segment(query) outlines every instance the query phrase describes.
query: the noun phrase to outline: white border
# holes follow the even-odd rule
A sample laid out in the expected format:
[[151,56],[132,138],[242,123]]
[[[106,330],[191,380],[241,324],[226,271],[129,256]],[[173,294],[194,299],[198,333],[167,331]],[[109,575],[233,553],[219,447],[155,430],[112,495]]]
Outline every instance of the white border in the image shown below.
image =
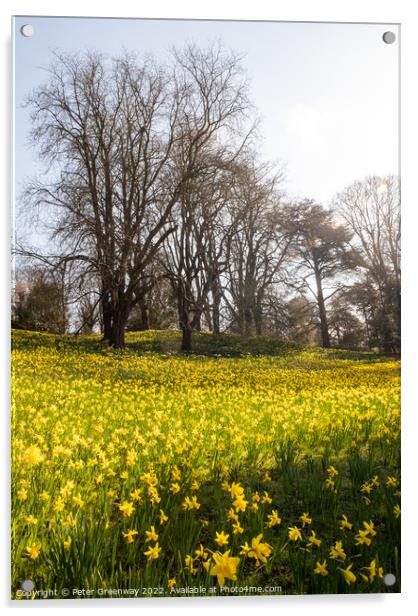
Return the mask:
[[[408,0],[278,0],[274,1],[262,0],[209,0],[205,3],[194,0],[154,0],[148,3],[122,0],[105,5],[100,0],[35,0],[3,0],[0,7],[3,60],[1,65],[3,73],[1,105],[1,189],[3,193],[1,204],[1,240],[0,278],[2,286],[0,313],[2,354],[0,367],[2,400],[2,422],[1,465],[4,491],[1,498],[0,569],[0,597],[4,608],[19,613],[31,609],[77,609],[78,613],[96,612],[100,609],[110,610],[133,609],[149,612],[202,610],[206,612],[253,613],[256,608],[268,613],[305,614],[350,614],[355,610],[367,610],[367,614],[392,615],[394,610],[412,606],[417,575],[416,554],[417,550],[418,491],[416,476],[417,463],[418,411],[416,388],[418,364],[417,359],[418,340],[416,322],[418,310],[417,292],[418,280],[415,270],[418,222],[418,160],[417,155],[418,133],[417,129],[418,99],[417,76],[418,40],[415,2]],[[325,21],[401,23],[402,37],[402,98],[401,102],[402,134],[401,145],[403,233],[403,335],[402,474],[403,486],[402,509],[403,526],[402,591],[400,595],[365,595],[212,599],[190,599],[133,600],[25,602],[25,606],[9,601],[9,433],[8,409],[9,405],[9,289],[11,186],[11,15],[39,15],[177,18],[252,19],[303,21]]]

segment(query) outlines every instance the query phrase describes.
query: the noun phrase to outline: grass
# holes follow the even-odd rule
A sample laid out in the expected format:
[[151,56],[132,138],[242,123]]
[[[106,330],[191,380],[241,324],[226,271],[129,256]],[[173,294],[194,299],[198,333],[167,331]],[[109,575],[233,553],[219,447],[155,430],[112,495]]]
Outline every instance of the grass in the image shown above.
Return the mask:
[[[12,597],[19,598],[22,579],[33,579],[36,589],[55,589],[60,597],[64,589],[92,589],[93,596],[104,596],[113,589],[140,589],[138,596],[185,594],[187,587],[205,586],[207,593],[220,593],[220,585],[234,587],[226,592],[247,594],[249,586],[280,588],[283,593],[395,592],[400,590],[399,553],[400,540],[399,493],[400,452],[399,361],[375,354],[311,348],[267,338],[245,338],[229,335],[195,334],[193,354],[179,354],[179,332],[169,331],[129,333],[125,351],[112,351],[95,336],[76,337],[16,331],[13,338]],[[396,585],[386,587],[381,576],[388,572],[396,574]],[[341,540],[343,551],[333,558],[329,552]],[[326,561],[327,576],[315,572],[318,563]],[[224,546],[215,542],[220,531],[229,536]],[[296,540],[289,538],[289,527],[297,527]],[[312,530],[321,543],[312,543]],[[214,562],[227,552],[220,566]],[[349,523],[344,529],[343,514]]]

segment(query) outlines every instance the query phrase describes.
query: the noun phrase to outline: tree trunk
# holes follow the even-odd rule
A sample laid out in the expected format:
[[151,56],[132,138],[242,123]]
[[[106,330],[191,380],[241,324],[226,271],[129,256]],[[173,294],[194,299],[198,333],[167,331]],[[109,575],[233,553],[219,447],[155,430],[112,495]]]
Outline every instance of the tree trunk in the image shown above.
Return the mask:
[[139,331],[143,331],[151,329],[150,328],[150,323],[148,307],[145,297],[142,297],[139,301],[139,307],[141,318],[140,317]]
[[218,285],[216,282],[212,287],[213,304],[212,311],[212,330],[215,335],[220,335],[220,303],[221,297]]
[[245,306],[244,313],[244,335],[247,336],[251,336],[253,333],[253,316],[251,308],[248,304]]
[[200,312],[196,312],[194,316],[191,323],[191,329],[200,332],[202,328],[201,323],[201,314]]
[[330,340],[329,331],[326,312],[325,303],[323,295],[322,285],[320,273],[315,267],[315,275],[317,290],[317,298],[319,313],[321,330],[322,344],[322,348],[330,348]]
[[257,336],[261,336],[263,331],[263,314],[261,302],[257,301],[254,308],[254,316],[255,332]]
[[124,285],[122,282],[118,287],[117,300],[116,304],[113,308],[112,335],[110,345],[117,349],[123,349],[125,346],[125,330],[131,306],[129,299],[126,295]]
[[111,346],[117,349],[123,349],[125,346],[125,335],[126,319],[124,311],[119,311],[115,316],[113,320],[112,333],[110,341]]
[[190,313],[189,304],[186,298],[184,290],[180,284],[177,293],[177,300],[179,320],[179,326],[182,333],[181,351],[187,352],[191,350],[192,338],[192,329],[190,319]]
[[381,308],[381,323],[382,327],[383,349],[384,353],[389,353],[393,352],[393,335],[392,328],[390,322],[389,315],[393,304],[390,292],[387,287],[387,286],[384,282],[380,288]]
[[182,330],[182,336],[181,351],[186,352],[187,352],[191,351],[192,345],[192,331],[190,327],[183,327]]
[[103,295],[101,303],[102,313],[102,331],[103,335],[102,340],[106,340],[110,342],[112,337],[112,309],[109,297],[109,293],[105,291]]

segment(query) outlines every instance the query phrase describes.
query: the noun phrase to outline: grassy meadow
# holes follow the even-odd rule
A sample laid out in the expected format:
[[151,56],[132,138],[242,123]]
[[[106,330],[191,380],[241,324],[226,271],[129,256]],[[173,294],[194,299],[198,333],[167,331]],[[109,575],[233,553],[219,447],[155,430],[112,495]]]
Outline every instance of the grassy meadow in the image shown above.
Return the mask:
[[[12,390],[12,598],[25,598],[19,590],[22,580],[32,579],[36,589],[56,589],[58,597],[82,597],[81,589],[93,590],[88,596],[130,596],[127,589],[139,589],[137,596],[201,594],[400,592],[400,400],[399,361],[371,353],[307,348],[270,339],[195,334],[193,354],[180,355],[178,331],[128,333],[125,351],[114,351],[102,345],[99,336],[72,337],[14,330]],[[396,583],[390,587],[383,582],[387,572],[396,575]]]

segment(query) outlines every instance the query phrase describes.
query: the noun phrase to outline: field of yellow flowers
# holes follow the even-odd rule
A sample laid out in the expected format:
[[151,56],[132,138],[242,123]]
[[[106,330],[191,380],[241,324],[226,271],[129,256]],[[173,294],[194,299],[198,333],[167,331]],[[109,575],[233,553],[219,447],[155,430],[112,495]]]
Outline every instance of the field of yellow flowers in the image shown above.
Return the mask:
[[[245,339],[196,333],[194,354],[183,356],[176,352],[179,343],[178,332],[128,333],[128,348],[120,352],[103,347],[97,335],[74,338],[41,333],[14,331],[12,366],[12,598],[68,597],[169,596],[204,594],[400,592],[400,416],[399,361],[372,354],[307,348],[266,339]],[[22,580],[33,580],[34,591],[22,592]]]

